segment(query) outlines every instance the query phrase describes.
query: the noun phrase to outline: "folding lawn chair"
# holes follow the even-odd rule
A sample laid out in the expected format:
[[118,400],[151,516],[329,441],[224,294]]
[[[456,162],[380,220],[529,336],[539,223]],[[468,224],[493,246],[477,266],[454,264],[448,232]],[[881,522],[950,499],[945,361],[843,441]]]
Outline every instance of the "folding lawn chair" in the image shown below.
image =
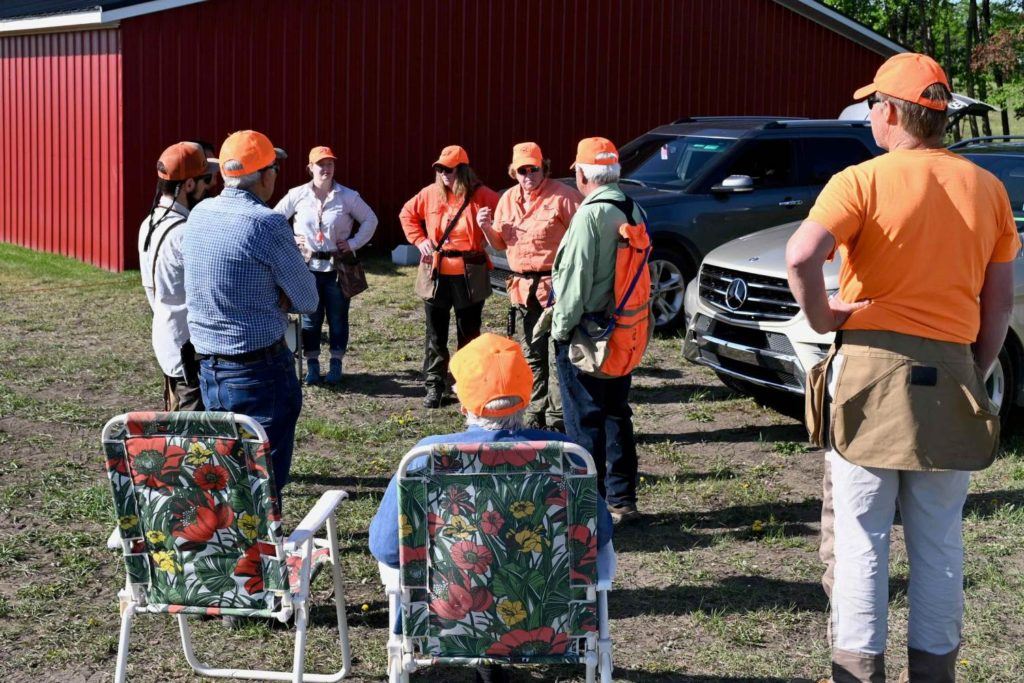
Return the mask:
[[[333,683],[345,677],[352,669],[337,537],[336,506],[348,496],[343,490],[326,491],[287,540],[282,538],[267,436],[261,425],[247,416],[220,412],[135,412],[115,417],[105,425],[102,438],[118,523],[118,542],[126,565],[126,588],[121,592],[122,616],[115,681],[124,682],[132,620],[137,612],[176,614],[185,657],[194,670],[202,676],[321,683]],[[201,663],[194,654],[187,614],[274,618],[283,623],[295,615],[295,647],[292,671],[217,668]],[[320,558],[331,564],[343,668],[333,674],[303,674],[309,612],[308,602],[313,565]],[[326,526],[326,543],[313,535]]]
[[[417,667],[433,664],[542,663],[584,663],[588,683],[600,672],[601,681],[611,681],[612,655],[607,612],[607,593],[611,587],[611,576],[598,578],[597,499],[596,472],[590,455],[578,445],[558,441],[529,443],[525,441],[434,445],[416,448],[406,454],[398,468],[400,570],[380,564],[381,576],[388,594],[391,631],[388,646],[388,669],[391,683],[406,682]],[[410,463],[424,454],[428,459],[427,467],[407,473]],[[614,551],[609,542],[602,551],[613,565]],[[395,626],[401,614],[401,635]]]

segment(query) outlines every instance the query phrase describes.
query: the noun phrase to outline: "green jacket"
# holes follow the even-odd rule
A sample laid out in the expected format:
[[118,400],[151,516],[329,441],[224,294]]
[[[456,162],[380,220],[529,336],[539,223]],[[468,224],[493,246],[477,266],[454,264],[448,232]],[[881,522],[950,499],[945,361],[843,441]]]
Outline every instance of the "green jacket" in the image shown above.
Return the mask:
[[[574,216],[556,254],[552,272],[553,286],[555,291],[551,335],[556,340],[569,341],[575,328],[585,313],[607,313],[613,304],[617,242],[619,238],[618,229],[625,220],[621,211],[611,204],[595,203],[599,199],[625,200],[625,196],[616,183],[601,187],[585,198]],[[633,219],[637,221],[640,217],[635,207]]]

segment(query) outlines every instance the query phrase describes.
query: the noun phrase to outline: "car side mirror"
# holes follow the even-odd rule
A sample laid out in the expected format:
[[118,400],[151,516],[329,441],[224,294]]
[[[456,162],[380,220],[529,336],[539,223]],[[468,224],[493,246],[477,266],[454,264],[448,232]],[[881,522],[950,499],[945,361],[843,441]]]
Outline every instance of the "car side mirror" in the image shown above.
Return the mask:
[[754,187],[752,178],[747,175],[730,175],[719,184],[712,186],[711,192],[724,194],[733,193],[744,193],[753,191]]

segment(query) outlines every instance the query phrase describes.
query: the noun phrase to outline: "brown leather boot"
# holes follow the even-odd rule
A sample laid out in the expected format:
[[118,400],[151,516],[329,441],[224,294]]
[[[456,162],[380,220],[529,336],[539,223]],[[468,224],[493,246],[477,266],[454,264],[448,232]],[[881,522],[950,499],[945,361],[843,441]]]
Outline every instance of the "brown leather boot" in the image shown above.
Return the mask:
[[956,665],[959,647],[944,655],[937,655],[908,647],[908,667],[900,676],[899,683],[954,683],[956,678]]
[[835,683],[885,683],[885,671],[884,654],[874,655],[837,649],[833,649],[832,658],[832,678]]

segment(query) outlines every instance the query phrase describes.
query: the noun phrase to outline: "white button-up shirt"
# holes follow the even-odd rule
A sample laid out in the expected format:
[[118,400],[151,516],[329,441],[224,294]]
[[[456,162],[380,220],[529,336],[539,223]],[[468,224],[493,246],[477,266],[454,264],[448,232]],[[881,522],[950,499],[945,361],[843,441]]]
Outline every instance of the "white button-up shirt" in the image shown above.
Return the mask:
[[[188,321],[184,283],[184,264],[181,252],[181,246],[185,231],[184,219],[188,218],[189,210],[179,203],[162,198],[160,203],[141,224],[139,236],[140,265],[143,285],[153,312],[152,343],[157,360],[164,374],[173,377],[183,377],[180,349],[189,339]],[[150,229],[150,216],[155,222],[148,249],[144,249],[146,236]]]
[[[315,194],[312,181],[300,186],[290,189],[273,209],[290,220],[294,216],[294,233],[305,238],[307,249],[316,252],[333,252],[338,250],[337,242],[345,240],[352,251],[356,251],[367,243],[373,235],[378,223],[376,215],[357,192],[336,182],[322,204]],[[330,259],[311,259],[308,264],[310,271],[325,272],[334,269]],[[358,223],[358,230],[352,235],[354,223]]]

